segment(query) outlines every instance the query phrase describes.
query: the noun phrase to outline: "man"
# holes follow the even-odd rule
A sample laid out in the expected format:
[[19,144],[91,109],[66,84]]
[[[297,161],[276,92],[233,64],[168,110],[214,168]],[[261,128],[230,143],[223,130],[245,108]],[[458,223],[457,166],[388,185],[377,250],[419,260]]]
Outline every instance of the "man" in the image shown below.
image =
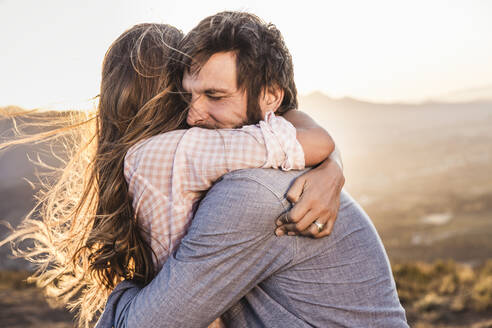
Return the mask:
[[[251,14],[224,12],[204,20],[186,36],[182,43],[181,50],[188,55],[183,57],[184,67],[183,87],[191,96],[191,104],[187,120],[189,125],[210,128],[232,128],[255,123],[262,119],[267,111],[273,111],[281,115],[297,108],[297,91],[295,86],[292,59],[280,33],[273,25],[264,23],[257,17]],[[344,179],[341,168],[341,159],[337,149],[331,158],[316,169],[298,179],[288,193],[289,200],[297,203],[288,217],[297,225],[286,225],[278,229],[279,233],[290,231],[303,231],[308,228],[306,233],[318,238],[328,235],[331,231],[338,211],[340,191],[344,183]]]
[[[225,325],[236,327],[260,326],[273,327],[355,327],[407,327],[404,311],[399,302],[389,263],[380,239],[366,214],[344,191],[340,195],[338,219],[330,236],[317,239],[293,236],[277,237],[272,233],[277,224],[283,224],[277,231],[278,235],[308,229],[305,233],[319,236],[326,233],[325,222],[331,222],[327,214],[322,222],[318,210],[326,205],[312,206],[311,190],[326,191],[313,181],[326,180],[327,172],[332,172],[339,181],[340,170],[331,159],[319,167],[306,173],[256,169],[231,172],[215,184],[200,204],[193,221],[177,252],[169,258],[162,269],[152,282],[143,288],[127,281],[120,284],[111,295],[100,325],[109,324],[118,327],[204,327],[221,315]],[[207,18],[188,34],[181,49],[193,59],[184,71],[183,86],[192,96],[188,124],[217,128],[233,127],[257,121],[268,109],[284,114],[297,107],[291,60],[279,33],[273,26],[265,24],[255,16],[246,13],[224,12]],[[338,208],[338,195],[336,191],[329,195]],[[290,214],[285,215],[290,207],[289,199],[297,202]],[[339,185],[344,183],[330,181],[328,185]],[[290,187],[294,180],[294,192]]]

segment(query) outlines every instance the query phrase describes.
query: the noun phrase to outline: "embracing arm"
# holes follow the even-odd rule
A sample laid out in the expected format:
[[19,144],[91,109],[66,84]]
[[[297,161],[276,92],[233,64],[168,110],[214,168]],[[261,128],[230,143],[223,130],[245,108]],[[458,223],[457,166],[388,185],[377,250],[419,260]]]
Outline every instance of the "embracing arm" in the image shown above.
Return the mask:
[[270,112],[258,125],[248,125],[238,129],[220,129],[214,130],[198,128],[189,129],[184,135],[177,148],[174,159],[175,167],[186,167],[187,173],[184,177],[173,173],[173,180],[176,180],[177,185],[182,183],[187,184],[190,177],[194,177],[187,189],[193,191],[203,191],[209,189],[211,184],[228,172],[241,169],[252,168],[280,168],[285,171],[293,169],[300,170],[305,168],[304,152],[302,146],[297,140],[295,127],[285,119]]
[[[331,150],[329,156],[324,157],[321,164],[296,179],[287,194],[287,198],[293,203],[293,207],[287,216],[283,216],[283,220],[277,221],[278,228],[276,231],[276,235],[293,234],[300,234],[317,238],[323,237],[330,234],[337,217],[340,201],[340,194],[346,179],[343,174],[343,164],[338,147],[334,146]],[[302,112],[292,110],[283,115],[291,115],[285,118],[292,121],[295,126],[298,121],[311,127],[312,133],[311,138],[320,138],[322,144],[322,134],[330,135],[305,114],[303,119],[301,116]],[[322,230],[315,225],[314,222],[322,224]],[[321,145],[314,145],[315,149]]]
[[296,110],[290,110],[282,116],[293,124],[297,132],[297,138],[304,151],[306,166],[313,166],[318,164],[327,159],[332,153],[335,148],[335,145],[333,140],[329,133],[315,122],[310,116],[303,112]]

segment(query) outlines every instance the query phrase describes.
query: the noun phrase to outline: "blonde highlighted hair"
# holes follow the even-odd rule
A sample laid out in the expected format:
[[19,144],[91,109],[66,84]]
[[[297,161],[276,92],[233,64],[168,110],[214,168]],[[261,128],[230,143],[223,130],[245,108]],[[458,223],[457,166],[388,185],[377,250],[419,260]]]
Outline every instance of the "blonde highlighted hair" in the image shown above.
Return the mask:
[[[78,113],[53,117],[42,116],[46,119],[56,119],[56,127],[44,133],[28,136],[21,134],[18,139],[0,145],[0,149],[24,142],[62,140],[68,155],[63,167],[55,171],[55,182],[44,186],[37,196],[38,205],[2,244],[31,240],[32,246],[21,249],[14,246],[14,254],[28,259],[36,264],[37,270],[30,279],[45,289],[49,298],[65,304],[78,312],[78,326],[87,326],[96,319],[104,307],[107,297],[118,282],[124,279],[133,279],[145,285],[155,276],[152,251],[137,224],[123,173],[124,157],[129,148],[141,140],[161,133],[185,127],[186,104],[177,90],[179,78],[173,62],[179,53],[176,49],[183,36],[182,32],[171,26],[163,24],[139,24],[127,30],[111,45],[104,58],[98,108],[94,113]],[[34,212],[41,219],[33,218]]]

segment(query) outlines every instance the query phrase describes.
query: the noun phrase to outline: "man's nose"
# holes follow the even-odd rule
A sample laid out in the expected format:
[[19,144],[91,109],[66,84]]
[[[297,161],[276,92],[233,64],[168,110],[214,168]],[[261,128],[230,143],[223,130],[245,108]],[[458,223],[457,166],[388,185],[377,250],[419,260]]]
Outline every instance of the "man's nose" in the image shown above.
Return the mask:
[[187,123],[192,126],[198,125],[202,125],[204,122],[206,118],[206,107],[203,101],[204,96],[203,98],[200,94],[199,96],[193,97],[192,98],[189,108],[187,119]]

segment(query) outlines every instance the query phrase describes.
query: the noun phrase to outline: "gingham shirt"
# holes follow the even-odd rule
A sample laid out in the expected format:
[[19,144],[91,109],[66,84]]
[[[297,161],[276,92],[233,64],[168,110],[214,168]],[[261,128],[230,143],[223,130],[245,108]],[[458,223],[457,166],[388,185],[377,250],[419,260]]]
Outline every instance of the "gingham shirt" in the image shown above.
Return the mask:
[[129,150],[125,157],[124,172],[136,218],[157,257],[156,266],[160,269],[171,252],[175,250],[191,222],[195,208],[204,193],[221,176],[233,170],[256,167],[289,169],[303,169],[305,164],[303,150],[296,138],[296,130],[288,121],[269,112],[260,124],[245,126],[240,129],[227,129],[213,130],[194,127],[187,130],[178,130],[154,136],[138,143]]

